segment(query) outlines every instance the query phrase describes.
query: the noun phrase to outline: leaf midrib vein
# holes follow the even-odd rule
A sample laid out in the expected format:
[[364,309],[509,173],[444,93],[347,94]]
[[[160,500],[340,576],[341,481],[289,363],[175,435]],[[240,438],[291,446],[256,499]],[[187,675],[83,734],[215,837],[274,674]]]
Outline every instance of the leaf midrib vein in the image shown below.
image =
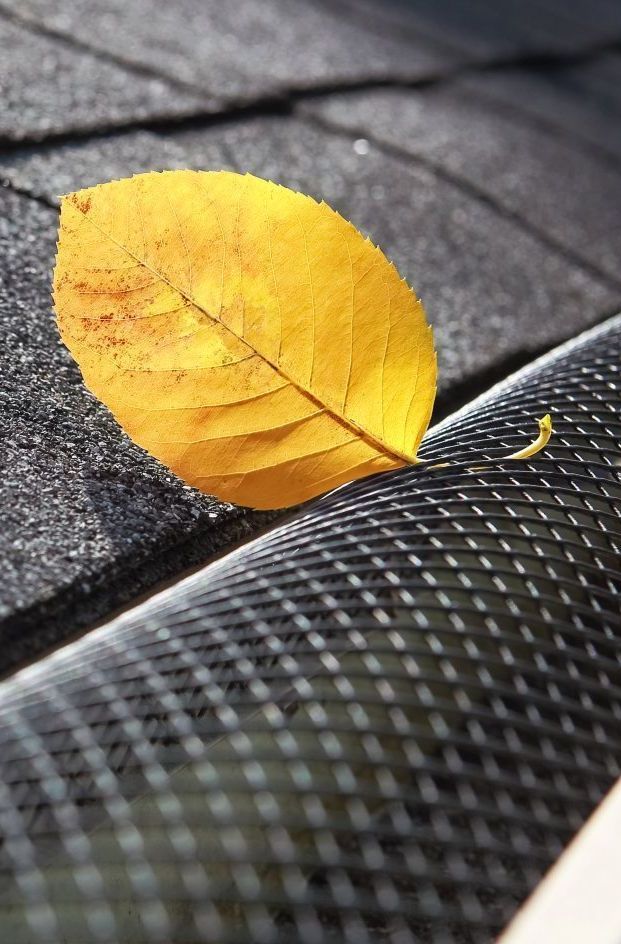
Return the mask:
[[208,318],[222,327],[238,340],[244,344],[293,386],[316,404],[330,414],[335,421],[351,429],[356,436],[363,440],[371,443],[376,450],[409,465],[417,464],[417,458],[401,452],[391,447],[381,439],[368,432],[348,417],[340,416],[335,408],[322,402],[317,396],[291,377],[281,366],[273,362],[264,354],[252,346],[246,338],[240,336],[234,330],[208,311],[193,298],[116,239],[90,217],[75,203],[75,202],[70,201],[72,206],[99,232],[146,269],[188,301]]

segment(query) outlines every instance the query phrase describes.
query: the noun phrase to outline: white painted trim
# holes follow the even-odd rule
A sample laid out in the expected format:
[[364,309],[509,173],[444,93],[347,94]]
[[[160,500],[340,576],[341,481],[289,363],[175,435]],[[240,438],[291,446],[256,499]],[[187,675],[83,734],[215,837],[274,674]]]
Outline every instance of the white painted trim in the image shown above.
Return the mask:
[[496,944],[621,944],[621,780],[619,780],[539,885]]

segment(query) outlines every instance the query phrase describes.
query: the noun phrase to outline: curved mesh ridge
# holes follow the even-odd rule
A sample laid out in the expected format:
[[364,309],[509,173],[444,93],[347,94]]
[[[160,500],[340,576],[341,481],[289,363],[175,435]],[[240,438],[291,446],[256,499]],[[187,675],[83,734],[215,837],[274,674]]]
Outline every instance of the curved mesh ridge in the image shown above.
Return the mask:
[[[491,941],[618,775],[621,756],[620,571],[621,317],[537,362],[435,429],[425,441],[424,457],[456,459],[447,469],[412,468],[354,483],[308,505],[275,530],[0,685],[0,929],[9,942],[182,942],[464,944]],[[532,460],[479,466],[476,460],[512,451],[536,434],[535,418],[551,410],[556,433],[549,448]]]

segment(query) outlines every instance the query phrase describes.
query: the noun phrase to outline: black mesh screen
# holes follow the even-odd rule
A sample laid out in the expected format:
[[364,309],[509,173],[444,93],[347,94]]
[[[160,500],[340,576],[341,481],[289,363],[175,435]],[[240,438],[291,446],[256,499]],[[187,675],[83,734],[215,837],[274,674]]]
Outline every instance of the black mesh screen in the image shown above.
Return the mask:
[[[621,317],[533,365],[439,427],[427,438],[423,456],[457,460],[446,469],[413,468],[351,484],[307,506],[275,530],[0,686],[0,925],[3,942],[141,942],[419,944],[490,942],[618,775],[621,757],[620,574],[621,510]],[[523,445],[536,433],[535,418],[550,409],[557,433],[546,452],[529,461],[479,464]]]

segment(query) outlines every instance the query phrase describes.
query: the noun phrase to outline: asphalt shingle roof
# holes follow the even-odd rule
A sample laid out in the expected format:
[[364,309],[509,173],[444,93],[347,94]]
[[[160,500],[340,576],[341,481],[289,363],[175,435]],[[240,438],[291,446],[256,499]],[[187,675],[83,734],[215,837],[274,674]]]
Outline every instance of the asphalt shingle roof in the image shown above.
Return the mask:
[[368,0],[218,3],[183,0],[176,7],[147,1],[25,0],[13,10],[0,2],[0,182],[0,399],[2,533],[0,547],[3,578],[0,596],[0,671],[90,623],[155,583],[247,536],[265,523],[266,517],[221,504],[184,486],[125,437],[106,410],[88,394],[55,329],[49,290],[57,221],[56,195],[114,177],[165,167],[234,168],[277,180],[326,199],[378,242],[423,297],[435,328],[440,357],[441,406],[444,411],[537,352],[604,318],[620,306],[621,112],[620,56],[611,51],[621,35],[619,8],[602,0],[571,5],[482,1],[476,5],[442,2],[373,4]]
[[138,75],[115,64],[98,59],[80,49],[33,32],[0,16],[0,141],[17,141],[27,138],[43,138],[47,135],[78,130],[97,130],[111,125],[126,124],[157,116],[161,119],[196,112],[202,102],[200,94],[175,88],[165,79]]
[[[512,77],[501,73],[493,77],[494,98],[482,96],[464,80],[443,84],[424,90],[380,90],[334,95],[304,104],[304,112],[320,118],[332,129],[345,129],[370,138],[406,159],[411,156],[463,187],[475,189],[475,198],[491,201],[498,210],[514,214],[517,220],[534,232],[556,244],[559,249],[621,285],[619,208],[621,204],[621,172],[592,148],[530,121],[528,114],[508,113],[497,102],[503,96],[512,101]],[[588,74],[588,65],[571,71],[579,79]]]

